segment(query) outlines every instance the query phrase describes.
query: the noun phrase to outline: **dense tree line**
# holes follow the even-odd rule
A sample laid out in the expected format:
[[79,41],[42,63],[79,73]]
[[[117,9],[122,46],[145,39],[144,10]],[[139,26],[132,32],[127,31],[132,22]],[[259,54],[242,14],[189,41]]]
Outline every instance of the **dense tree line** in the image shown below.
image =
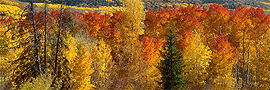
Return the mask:
[[[107,0],[50,0],[48,2],[52,4],[61,4],[62,1],[63,1],[63,4],[71,6],[76,6],[91,7],[106,6],[120,6],[123,4],[118,0],[109,0],[111,1]],[[31,0],[35,3],[42,3],[45,1],[41,0]],[[24,2],[29,2],[29,0],[18,0]]]
[[203,6],[207,6],[209,5],[204,5],[202,4],[214,3],[219,4],[226,8],[231,9],[233,9],[237,7],[246,6],[259,7],[259,6],[264,8],[265,9],[269,9],[266,7],[270,7],[270,6],[263,3],[261,2],[269,2],[269,0],[167,0],[175,3],[180,3],[182,2],[190,4],[202,5]]
[[[267,0],[143,0],[141,1],[145,3],[144,5],[146,10],[147,10],[150,8],[155,9],[153,10],[157,11],[159,6],[163,8],[176,6],[179,7],[179,5],[177,4],[183,3],[190,4],[194,4],[198,5],[202,7],[204,6],[208,7],[210,3],[217,3],[224,7],[229,9],[233,9],[237,7],[246,6],[259,7],[259,6],[265,9],[269,9],[270,5],[268,5],[261,2],[270,2]],[[90,7],[109,6],[121,6],[123,5],[120,0],[82,0],[63,0],[63,3],[66,5],[77,6]],[[61,2],[61,0],[49,0],[49,3],[54,4],[60,4]],[[33,2],[40,3],[45,2],[42,0],[33,0]],[[21,0],[19,1],[27,2],[30,0]]]
[[0,53],[1,57],[1,77],[6,79],[0,82],[4,84],[4,89],[75,89],[162,89],[262,89],[269,89],[270,80],[269,49],[270,30],[269,27],[270,22],[269,15],[264,14],[263,8],[252,8],[243,7],[235,8],[233,12],[217,4],[212,4],[207,8],[202,8],[194,4],[186,7],[160,8],[156,11],[151,8],[144,12],[144,3],[139,0],[123,0],[123,10],[113,12],[112,15],[106,14],[103,15],[97,12],[90,12],[80,13],[76,11],[69,11],[61,6],[59,10],[53,10],[47,11],[46,3],[43,10],[35,11],[33,3],[23,9],[20,15],[1,17],[0,39],[1,43]]

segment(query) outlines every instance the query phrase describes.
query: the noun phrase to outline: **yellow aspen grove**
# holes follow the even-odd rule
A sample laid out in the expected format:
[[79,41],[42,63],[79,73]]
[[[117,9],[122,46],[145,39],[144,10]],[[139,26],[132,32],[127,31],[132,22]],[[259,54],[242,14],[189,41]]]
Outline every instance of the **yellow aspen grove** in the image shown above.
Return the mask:
[[[251,58],[251,62],[247,62],[251,64],[249,65],[250,69],[248,68],[250,75],[248,78],[250,83],[248,84],[252,84],[256,86],[255,87],[254,89],[265,90],[270,88],[269,82],[270,84],[270,74],[269,76],[270,70],[270,56],[269,58],[270,52],[270,40],[269,42],[270,36],[270,32],[268,31],[265,36],[267,36],[262,38],[262,41],[259,41],[256,47],[256,58],[252,59]],[[250,52],[252,52],[251,50]],[[253,89],[252,87],[251,89]]]
[[236,63],[235,59],[238,57],[239,53],[234,51],[235,49],[235,47],[231,46],[227,39],[223,38],[225,37],[221,35],[221,36],[215,38],[213,41],[211,48],[213,52],[211,61],[208,69],[209,77],[206,79],[210,82],[207,82],[209,89],[232,89],[234,88],[235,80],[232,73],[233,65],[237,64]]
[[[246,54],[245,52],[246,63],[245,70],[247,74],[245,75],[246,79],[246,81],[245,79],[247,85],[243,88],[246,89],[252,89],[265,90],[269,88],[270,76],[269,78],[270,66],[269,62],[270,63],[269,57],[270,51],[269,53],[270,47],[269,40],[270,34],[268,30],[267,33],[263,34],[258,41],[255,42],[250,40],[250,41],[246,43]],[[238,88],[240,87],[238,84]],[[240,45],[242,44],[241,42]],[[241,47],[240,50],[242,49]]]
[[[3,28],[2,29],[4,33],[2,34],[4,35],[3,37],[4,41],[1,44],[5,45],[4,46],[3,50],[5,51],[6,49],[5,55],[4,57],[0,57],[2,58],[2,62],[0,62],[3,65],[1,66],[4,72],[3,71],[3,75],[5,75],[5,82],[3,82],[7,84],[13,82],[12,79],[14,79],[14,71],[19,71],[22,69],[14,69],[20,64],[16,64],[12,65],[11,61],[12,62],[18,59],[19,58],[21,53],[23,52],[24,48],[19,46],[19,43],[20,39],[25,38],[29,36],[30,36],[30,34],[26,34],[20,37],[15,38],[12,38],[13,34],[14,33],[20,30],[18,28],[19,26],[17,22],[15,22],[11,23],[12,19],[11,20],[10,18],[9,23],[2,24],[2,23],[0,24],[6,26]],[[5,88],[9,88],[12,86],[5,86],[7,87],[2,87]],[[12,30],[7,30],[10,28],[15,28]],[[15,49],[14,47],[18,47],[18,48]]]
[[5,30],[6,32],[8,28],[7,27],[7,23],[8,25],[7,21],[0,21],[0,66],[1,64],[0,73],[0,78],[1,76],[0,83],[0,89],[4,89],[5,85],[6,82],[3,80],[1,79],[7,79],[7,76],[6,78],[8,71],[8,58],[7,58],[10,53],[9,54],[8,49],[7,45],[8,45],[7,39],[8,41],[7,35],[4,34]]
[[[14,43],[10,44],[12,42],[17,41],[17,38],[16,40],[12,40],[11,38],[13,33],[19,30],[17,28],[18,24],[18,19],[24,18],[20,16],[22,15],[24,11],[18,6],[22,4],[19,4],[17,3],[12,0],[1,0],[0,7],[0,47],[0,87],[1,90],[3,89],[3,90],[11,86],[7,86],[8,83],[10,83],[12,74],[13,74],[12,71],[16,66],[9,66],[11,65],[10,61],[16,60],[18,57],[20,52],[22,52],[22,48],[19,49],[19,48],[15,50],[10,48],[13,47],[17,46],[18,43]],[[12,31],[10,30],[8,30],[12,28],[12,27],[17,29],[16,30]]]
[[[137,42],[139,34],[140,34],[144,31],[143,30],[140,25],[143,20],[144,17],[142,16],[144,15],[143,8],[144,8],[143,3],[141,0],[122,0],[123,6],[124,4],[123,10],[123,14],[121,11],[121,17],[114,16],[122,19],[115,23],[115,27],[118,29],[120,29],[115,33],[119,33],[119,35],[120,39],[112,42],[109,42],[112,47],[113,50],[112,51],[114,57],[112,58],[116,61],[122,62],[122,60],[126,60],[132,58],[132,54],[136,53],[133,51],[136,50],[134,47],[139,45],[134,45],[139,43],[137,43]],[[121,53],[125,53],[125,52],[130,55],[119,54]]]
[[186,69],[185,74],[184,74],[189,81],[188,82],[189,89],[203,89],[206,84],[206,82],[205,81],[208,75],[207,69],[211,60],[212,52],[209,47],[204,44],[201,37],[199,32],[196,32],[194,33],[190,31],[185,31],[184,35],[182,36],[180,36],[182,49],[183,47],[182,53],[185,64],[187,64],[188,65],[184,68]]
[[143,34],[143,31],[141,27],[140,27],[142,20],[143,22],[144,16],[144,8],[143,4],[145,4],[140,0],[122,0],[122,2],[124,6],[123,15],[125,16],[123,20],[124,23],[123,24],[120,28],[124,29],[123,30],[123,33],[125,33],[125,35],[123,34],[121,34],[125,36],[123,37],[132,40],[136,40],[139,34]]
[[35,78],[32,78],[32,81],[28,81],[24,83],[20,86],[20,90],[48,90],[48,89],[52,90],[53,88],[50,87],[51,84],[53,80],[52,77],[52,75],[48,74],[41,74],[41,75]]
[[109,45],[102,39],[98,41],[97,45],[94,45],[91,52],[91,57],[93,61],[92,66],[94,70],[94,71],[91,75],[91,81],[96,87],[96,89],[109,89],[107,88],[110,83],[109,77],[111,73],[113,68],[112,67],[114,63],[115,62],[112,62],[111,49]]
[[71,72],[71,79],[70,83],[73,90],[91,89],[95,86],[91,84],[90,79],[91,78],[90,74],[94,71],[91,66],[93,60],[92,60],[90,51],[92,46],[93,46],[91,42],[86,42],[87,39],[86,39],[82,37],[77,37],[75,38],[71,36],[69,36],[68,40],[67,38],[69,49],[66,53],[66,56],[69,61],[68,67],[70,68]]
[[[120,21],[118,21],[115,25],[116,28],[119,29],[119,34],[120,38],[119,42],[114,41],[109,43],[112,47],[112,53],[114,61],[116,61],[116,75],[114,75],[113,85],[111,85],[112,90],[113,89],[143,89],[145,86],[141,82],[141,78],[146,69],[147,65],[145,64],[141,58],[140,53],[141,49],[141,45],[138,40],[139,35],[142,34],[141,21],[142,23],[144,13],[143,10],[144,9],[143,2],[140,0],[122,0],[123,6],[123,16],[122,16]],[[115,18],[117,17],[118,18],[116,15]]]

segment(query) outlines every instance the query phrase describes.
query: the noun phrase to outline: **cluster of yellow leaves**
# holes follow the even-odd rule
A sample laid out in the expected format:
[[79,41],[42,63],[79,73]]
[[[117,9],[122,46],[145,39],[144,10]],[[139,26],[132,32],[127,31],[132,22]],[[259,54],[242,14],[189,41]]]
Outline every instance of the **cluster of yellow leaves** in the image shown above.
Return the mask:
[[[112,12],[123,10],[123,7],[117,7],[113,6],[109,7],[103,6],[98,7],[100,8],[92,8],[87,10],[94,11],[95,11],[95,10],[101,13],[102,14],[108,13],[109,14],[112,16],[113,15]],[[84,10],[83,8],[82,10]],[[77,9],[77,8],[76,7],[76,9]]]
[[[0,69],[0,77],[6,79],[5,77],[6,75],[6,71],[8,68],[8,66],[6,64],[8,63],[7,58],[8,51],[7,50],[7,46],[6,46],[7,44],[6,39],[7,41],[6,35],[5,37],[4,33],[7,29],[6,25],[4,23],[0,22],[0,66],[2,66]],[[0,89],[4,89],[5,88],[1,88],[4,87],[4,83],[3,85],[4,81],[2,79],[0,82],[1,83],[0,85]]]
[[233,67],[236,63],[235,59],[238,57],[238,52],[235,51],[235,47],[231,46],[231,44],[222,36],[215,38],[215,42],[214,40],[212,44],[213,57],[210,64],[208,72],[209,74],[209,78],[212,83],[216,83],[212,86],[212,89],[233,89],[234,87],[235,78],[233,77],[232,72]]
[[[11,49],[7,47],[14,47],[18,46],[18,43],[10,43],[12,42],[16,42],[16,41],[18,42],[17,39],[13,40],[11,38],[13,32],[9,32],[3,33],[8,30],[8,24],[10,23],[6,22],[2,23],[0,21],[0,33],[1,37],[0,35],[1,45],[0,43],[1,47],[1,52],[0,50],[1,55],[0,56],[1,56],[0,60],[1,66],[3,68],[1,68],[3,72],[1,72],[3,76],[4,75],[6,76],[2,78],[5,78],[7,82],[8,81],[12,79],[10,76],[12,76],[13,72],[12,74],[11,70],[14,70],[15,66],[12,66],[10,67],[11,64],[8,62],[15,60],[19,58],[19,54],[22,53],[23,48]],[[14,26],[16,30],[18,30],[17,26]],[[30,34],[26,34],[26,36],[28,35]],[[24,35],[23,37],[25,37]],[[3,53],[2,51],[3,49]]]
[[126,34],[122,34],[124,38],[131,38],[130,40],[132,41],[137,39],[137,36],[143,33],[139,33],[142,32],[142,28],[140,27],[142,20],[143,22],[144,16],[144,8],[143,4],[145,4],[140,0],[122,0],[122,2],[124,5],[123,15],[125,16],[124,20],[122,21],[126,22],[122,24],[121,28],[123,29],[123,33],[124,33]]
[[207,69],[211,60],[212,52],[209,47],[204,44],[201,37],[199,32],[196,32],[194,33],[190,31],[185,31],[184,36],[180,42],[182,44],[183,48],[182,53],[185,64],[187,64],[186,70],[185,73],[186,78],[189,80],[188,87],[189,85],[189,89],[203,89],[206,84],[205,79],[207,78],[208,74]]
[[[106,14],[105,13],[112,15],[112,13],[116,11],[116,10],[120,11],[118,10],[123,10],[123,7],[117,7],[113,6],[109,7],[105,6],[99,6],[99,8],[95,8],[83,7],[71,6],[63,5],[63,8],[71,8],[79,10],[83,10],[87,13],[89,11],[96,11],[102,14]],[[47,4],[48,6],[46,7],[53,9],[59,10],[61,8],[61,4]],[[43,3],[33,3],[36,5],[40,7],[44,7],[46,5]]]
[[[147,72],[147,68],[152,68],[142,58],[140,51],[142,50],[141,45],[138,41],[138,37],[141,33],[142,28],[141,27],[141,21],[142,21],[144,17],[144,13],[143,8],[144,10],[143,2],[140,0],[122,0],[122,2],[124,6],[123,12],[120,18],[122,19],[115,23],[115,28],[119,29],[119,38],[120,36],[119,42],[113,42],[109,44],[112,46],[112,53],[114,57],[113,60],[116,61],[116,75],[112,78],[116,78],[112,81],[115,82],[112,89],[149,89],[153,87],[155,87],[154,82],[150,81],[156,78],[155,76],[150,76],[150,74],[156,74],[154,73]],[[152,79],[148,78],[146,77],[150,77],[154,78]],[[120,17],[115,17],[118,18]],[[151,85],[152,82],[152,87]]]
[[11,0],[1,0],[0,3],[0,4],[13,5],[13,6],[16,5],[16,6],[20,5],[20,4]]
[[[47,4],[47,7],[50,8],[58,10],[60,10],[61,6],[61,4]],[[44,7],[45,5],[45,3],[33,3],[36,5],[40,7]],[[63,5],[62,7],[65,8],[69,8],[70,6]]]
[[[247,73],[245,75],[249,82],[248,84],[250,85],[254,85],[254,87],[250,87],[250,86],[244,88],[251,89],[249,88],[254,89],[262,90],[269,89],[269,85],[270,79],[269,75],[270,69],[269,70],[270,66],[269,64],[270,62],[270,56],[269,58],[270,50],[270,44],[269,40],[270,34],[268,30],[261,38],[259,41],[255,42],[251,40],[245,40],[245,54],[244,52],[245,60],[245,66],[244,68]],[[237,60],[242,60],[243,58],[243,47],[239,47],[238,50],[242,52],[238,53],[242,56],[239,56]],[[241,80],[239,84],[237,84],[236,88],[241,88],[242,81]],[[241,46],[244,44],[242,43],[238,44]],[[244,64],[240,63],[239,66],[241,66]],[[241,76],[240,79],[242,80]]]
[[[143,30],[140,25],[141,25],[141,21],[143,20],[143,13],[144,15],[143,8],[144,8],[143,4],[144,3],[139,0],[123,0],[122,2],[124,5],[123,13],[120,13],[124,15],[122,16],[121,14],[121,19],[123,20],[119,20],[115,25],[116,28],[119,29],[119,32],[116,32],[120,34],[119,37],[120,37],[119,41],[111,43],[112,49],[114,49],[113,51],[116,55],[115,56],[116,58],[120,58],[123,60],[127,60],[134,56],[128,56],[131,55],[131,54],[135,55],[134,53],[135,48],[138,38],[139,35]],[[118,52],[122,52],[123,53],[122,55]],[[125,54],[129,54],[129,55],[125,55]],[[138,44],[137,45],[138,47]]]
[[20,86],[20,90],[47,90],[51,89],[51,86],[50,86],[53,80],[53,77],[49,74],[41,74],[41,75],[35,78],[32,78],[32,81],[29,81],[24,83]]
[[7,19],[9,17],[13,17],[15,19],[20,19],[22,14],[23,14],[23,10],[16,6],[10,5],[0,4],[0,12],[3,12],[7,15],[2,17],[5,19]]
[[96,86],[97,84],[97,89],[102,89],[106,88],[107,83],[106,83],[108,79],[109,75],[110,76],[113,63],[112,61],[111,50],[110,46],[106,44],[106,42],[102,39],[100,40],[99,40],[97,44],[98,44],[97,46],[93,46],[91,53],[91,56],[93,60],[93,62],[92,66],[94,70],[94,74],[93,72],[91,81],[95,83]]
[[[256,78],[253,80],[257,81],[255,83],[255,84],[257,87],[256,89],[265,89],[270,88],[269,84],[270,80],[270,75],[269,77],[270,69],[270,56],[269,58],[270,52],[270,40],[269,42],[270,37],[270,33],[269,29],[263,38],[262,36],[262,40],[258,42],[256,46],[254,46],[252,47],[256,49],[256,51],[250,51],[250,53],[257,53],[253,56],[249,56],[252,57],[257,57],[255,58],[250,58],[251,62],[252,62],[250,66],[248,67],[256,67],[252,70],[256,72],[255,73],[251,73],[250,77]],[[257,82],[260,82],[260,85],[258,85],[258,83],[256,83]],[[255,76],[257,77],[254,77]]]
[[73,89],[76,90],[87,89],[91,89],[95,86],[91,84],[90,79],[91,78],[90,74],[93,73],[93,69],[91,67],[92,61],[93,61],[90,54],[92,53],[88,52],[91,50],[92,43],[88,43],[83,41],[85,40],[81,38],[83,37],[75,38],[71,36],[67,39],[69,47],[69,49],[66,53],[66,56],[69,61],[68,67],[69,67],[71,71],[71,75],[70,75],[72,79],[71,79],[70,83],[73,85]]

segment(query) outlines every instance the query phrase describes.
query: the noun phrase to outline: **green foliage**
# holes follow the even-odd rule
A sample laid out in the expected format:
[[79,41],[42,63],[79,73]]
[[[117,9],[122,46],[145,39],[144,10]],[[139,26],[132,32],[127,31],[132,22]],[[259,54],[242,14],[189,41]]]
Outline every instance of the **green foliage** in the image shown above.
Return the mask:
[[189,87],[185,87],[186,83],[186,81],[184,81],[184,77],[181,75],[184,73],[184,69],[186,65],[184,65],[184,63],[182,55],[179,55],[179,54],[181,50],[178,50],[176,47],[176,43],[175,36],[176,38],[176,33],[174,33],[172,28],[170,28],[169,33],[167,36],[166,45],[162,48],[166,51],[162,52],[162,56],[164,60],[161,60],[161,62],[158,67],[160,69],[162,76],[163,74],[162,78],[163,82],[162,83],[165,90],[170,89],[168,90],[182,89],[186,89]]

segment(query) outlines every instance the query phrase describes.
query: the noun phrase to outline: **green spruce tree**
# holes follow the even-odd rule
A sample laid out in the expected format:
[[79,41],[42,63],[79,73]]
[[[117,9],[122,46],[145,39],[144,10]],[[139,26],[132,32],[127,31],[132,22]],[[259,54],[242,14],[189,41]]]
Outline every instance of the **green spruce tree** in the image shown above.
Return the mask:
[[176,38],[176,33],[174,33],[173,28],[170,28],[169,33],[168,33],[166,42],[163,48],[164,51],[160,53],[162,53],[163,61],[162,59],[158,67],[160,69],[162,76],[162,82],[159,83],[163,85],[164,90],[172,90],[181,89],[185,89],[189,88],[184,85],[186,85],[186,81],[184,81],[184,77],[182,76],[184,72],[184,67],[187,65],[184,65],[183,59],[181,54],[179,53],[181,52],[180,50],[176,48],[176,43],[175,36]]

